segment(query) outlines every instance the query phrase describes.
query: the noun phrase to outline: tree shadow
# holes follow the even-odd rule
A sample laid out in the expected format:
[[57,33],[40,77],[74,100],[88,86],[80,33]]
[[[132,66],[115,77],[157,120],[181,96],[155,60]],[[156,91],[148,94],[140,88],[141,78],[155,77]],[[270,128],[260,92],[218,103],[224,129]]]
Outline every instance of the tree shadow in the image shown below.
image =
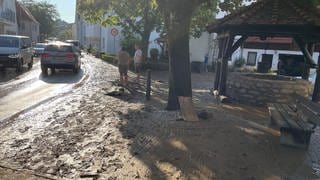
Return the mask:
[[265,110],[253,107],[238,105],[237,104],[221,105],[215,103],[213,98],[204,87],[193,94],[196,110],[205,109],[214,115],[208,119],[193,123],[182,121],[179,112],[169,112],[164,110],[167,82],[153,82],[154,89],[153,90],[154,95],[151,101],[144,101],[143,107],[136,109],[130,109],[126,112],[117,113],[124,122],[119,128],[124,138],[130,140],[129,150],[132,156],[140,160],[145,165],[148,179],[260,179],[277,178],[310,179],[315,178],[312,168],[309,165],[308,152],[304,150],[281,146],[279,142],[279,136],[270,133],[269,128],[266,124],[268,117]]

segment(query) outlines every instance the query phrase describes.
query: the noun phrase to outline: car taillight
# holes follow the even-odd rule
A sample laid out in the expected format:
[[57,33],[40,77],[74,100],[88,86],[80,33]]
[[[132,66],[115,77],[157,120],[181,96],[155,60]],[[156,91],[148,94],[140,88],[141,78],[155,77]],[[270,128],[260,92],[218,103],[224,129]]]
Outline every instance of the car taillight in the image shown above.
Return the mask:
[[66,54],[66,57],[69,58],[74,58],[74,55],[72,54]]
[[49,53],[42,53],[42,57],[49,57],[50,56]]

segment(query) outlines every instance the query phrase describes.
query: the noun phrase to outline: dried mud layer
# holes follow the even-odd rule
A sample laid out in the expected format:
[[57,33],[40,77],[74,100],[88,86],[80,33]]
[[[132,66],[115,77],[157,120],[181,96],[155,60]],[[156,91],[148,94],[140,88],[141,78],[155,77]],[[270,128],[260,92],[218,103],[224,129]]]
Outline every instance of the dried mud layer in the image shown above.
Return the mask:
[[[152,101],[144,101],[145,85],[131,83],[122,96],[114,97],[105,95],[107,89],[114,85],[118,73],[116,68],[90,56],[86,56],[84,61],[90,65],[90,77],[83,86],[75,88],[72,92],[56,98],[37,107],[19,116],[0,123],[0,179],[105,179],[222,179],[317,179],[317,168],[312,169],[310,163],[319,164],[319,160],[308,152],[280,146],[277,135],[269,132],[266,126],[268,119],[266,110],[252,107],[234,106],[224,106],[214,103],[214,99],[208,93],[207,80],[202,83],[199,82],[200,77],[193,77],[197,81],[194,85],[194,100],[198,110],[205,109],[213,114],[208,119],[195,123],[181,121],[180,113],[164,111],[166,84],[161,73],[155,73],[153,85],[154,92]],[[130,74],[132,82],[133,74]],[[18,169],[28,170],[27,172]]]

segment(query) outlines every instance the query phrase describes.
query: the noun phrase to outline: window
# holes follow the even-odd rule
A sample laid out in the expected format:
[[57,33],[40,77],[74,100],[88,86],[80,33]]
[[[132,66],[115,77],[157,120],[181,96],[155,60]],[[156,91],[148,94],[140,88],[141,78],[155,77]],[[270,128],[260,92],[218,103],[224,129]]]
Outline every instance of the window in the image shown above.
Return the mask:
[[66,46],[52,45],[48,45],[47,47],[46,45],[45,51],[49,51],[62,52],[72,52],[72,46]]
[[247,63],[247,65],[254,66],[256,65],[257,52],[248,52]]

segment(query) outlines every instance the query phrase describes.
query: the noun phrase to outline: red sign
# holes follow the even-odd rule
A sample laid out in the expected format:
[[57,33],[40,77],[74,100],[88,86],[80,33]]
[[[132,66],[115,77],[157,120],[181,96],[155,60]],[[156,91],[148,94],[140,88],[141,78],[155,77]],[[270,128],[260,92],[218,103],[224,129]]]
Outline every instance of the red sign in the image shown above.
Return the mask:
[[111,35],[113,36],[117,36],[119,32],[116,28],[112,28],[111,31]]

